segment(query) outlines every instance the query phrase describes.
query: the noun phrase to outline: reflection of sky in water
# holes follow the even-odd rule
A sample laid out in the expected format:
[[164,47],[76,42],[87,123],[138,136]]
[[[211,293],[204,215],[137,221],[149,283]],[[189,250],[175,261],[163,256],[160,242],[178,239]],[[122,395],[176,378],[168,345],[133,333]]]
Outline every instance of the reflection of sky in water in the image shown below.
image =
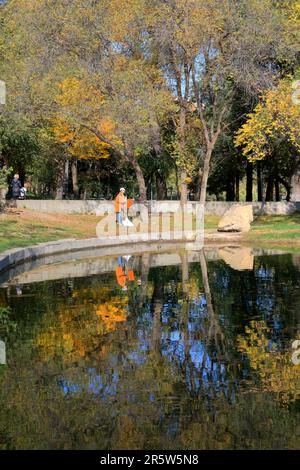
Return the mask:
[[255,270],[255,277],[258,278],[266,280],[270,280],[274,278],[275,272],[273,268],[268,268],[261,266],[261,267]]
[[270,294],[266,292],[261,292],[263,293],[259,293],[256,300],[256,304],[259,309],[259,310],[263,312],[264,316],[268,316],[271,312],[272,313],[275,302],[275,300]]
[[196,368],[200,368],[202,364],[204,355],[205,355],[206,350],[204,345],[202,341],[198,340],[191,342],[190,347],[190,356],[192,361]]
[[[164,305],[165,317],[165,323],[161,321],[160,332],[160,349],[162,357],[166,358],[170,364],[183,366],[186,359],[185,344],[185,334],[188,334],[189,362],[187,366],[185,381],[189,389],[193,388],[193,392],[205,389],[207,393],[213,387],[217,393],[221,385],[226,385],[225,368],[224,364],[218,364],[217,359],[211,357],[206,348],[204,341],[194,338],[202,329],[203,319],[208,317],[202,295],[198,308],[192,304],[190,310],[185,333],[179,330],[181,324],[173,318],[175,314],[177,319],[181,314],[181,309],[178,305],[175,313],[170,316],[166,315],[168,305]],[[78,385],[67,379],[60,380],[59,384],[66,395],[83,391],[103,397],[117,395],[119,378],[118,374],[115,370],[120,365],[118,355],[108,353],[109,363],[113,374],[98,374],[94,368],[87,368],[88,377],[87,383]],[[137,347],[128,351],[122,361],[122,367],[124,371],[129,370],[133,367],[137,368],[146,363],[148,351],[152,350],[152,338],[153,320],[148,311],[145,315],[148,319],[143,329],[137,328],[136,337],[138,341]],[[149,401],[154,401],[158,398],[153,394],[149,396]],[[137,318],[137,324],[142,324],[141,318]],[[193,387],[191,387],[191,377],[193,382]],[[164,314],[162,309],[161,318]]]
[[118,372],[114,371],[111,376],[111,382],[113,383],[108,384],[104,381],[102,376],[98,374],[94,368],[88,368],[87,371],[88,376],[86,384],[79,385],[74,383],[66,379],[62,379],[58,381],[59,386],[61,387],[66,395],[76,393],[83,392],[87,392],[91,394],[100,395],[103,397],[108,396],[112,396],[116,395],[117,391],[117,385],[119,381],[119,376]]

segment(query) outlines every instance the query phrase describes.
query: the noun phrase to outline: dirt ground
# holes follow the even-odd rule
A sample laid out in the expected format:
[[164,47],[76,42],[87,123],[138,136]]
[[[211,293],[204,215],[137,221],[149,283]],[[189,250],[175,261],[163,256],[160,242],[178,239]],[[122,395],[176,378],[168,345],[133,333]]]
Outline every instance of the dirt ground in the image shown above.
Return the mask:
[[74,230],[74,234],[79,238],[96,237],[96,226],[101,217],[93,215],[70,214],[46,213],[35,211],[31,211],[27,209],[18,209],[10,208],[0,215],[0,230],[1,228],[1,222],[13,221],[21,225],[28,225],[49,227],[49,229],[54,228],[68,229],[68,232]]

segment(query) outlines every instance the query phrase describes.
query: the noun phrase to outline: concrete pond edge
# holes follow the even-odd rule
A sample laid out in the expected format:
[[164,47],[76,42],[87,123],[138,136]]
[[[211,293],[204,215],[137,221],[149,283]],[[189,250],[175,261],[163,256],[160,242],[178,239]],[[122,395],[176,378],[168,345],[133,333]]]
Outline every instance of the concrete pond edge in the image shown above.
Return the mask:
[[[142,255],[147,253],[160,252],[186,251],[195,253],[204,248],[206,256],[210,259],[216,259],[215,251],[219,253],[223,249],[224,253],[221,257],[224,259],[230,255],[235,257],[234,253],[236,253],[238,259],[251,256],[264,254],[267,250],[270,254],[279,254],[278,250],[255,249],[252,247],[245,247],[240,243],[241,239],[234,234],[230,237],[216,238],[210,234],[208,241],[206,236],[201,238],[197,241],[192,241],[180,239],[167,240],[159,238],[149,240],[148,234],[132,234],[127,237],[115,237],[80,239],[65,239],[38,244],[26,247],[8,250],[0,254],[0,285],[1,285],[22,273],[38,267],[73,261],[88,260],[88,263],[92,262],[92,259],[110,256],[129,255]],[[250,253],[238,252],[235,250],[246,250],[250,250]]]
[[[133,234],[122,238],[115,236],[104,238],[75,239],[75,238],[46,242],[26,247],[11,249],[0,254],[0,274],[18,265],[41,258],[49,258],[47,265],[53,256],[53,262],[58,262],[57,255],[63,255],[67,253],[88,252],[86,257],[90,257],[93,250],[95,250],[94,256],[107,256],[111,254],[123,253],[125,249],[131,251],[135,250],[141,252],[155,250],[162,248],[174,247],[178,245],[182,248],[199,249],[203,248],[203,242],[201,239],[198,243],[194,241],[175,239],[164,240],[159,238],[150,240],[147,234]],[[97,254],[98,249],[105,249],[101,255]]]

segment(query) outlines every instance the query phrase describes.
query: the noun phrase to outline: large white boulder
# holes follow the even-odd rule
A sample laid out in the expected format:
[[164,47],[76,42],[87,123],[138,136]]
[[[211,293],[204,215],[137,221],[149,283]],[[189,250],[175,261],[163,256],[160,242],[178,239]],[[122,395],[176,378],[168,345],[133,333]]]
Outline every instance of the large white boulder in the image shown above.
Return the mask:
[[225,212],[218,225],[218,231],[223,232],[246,232],[250,230],[250,225],[253,220],[253,209],[252,204],[246,204],[242,205],[236,204],[229,209]]

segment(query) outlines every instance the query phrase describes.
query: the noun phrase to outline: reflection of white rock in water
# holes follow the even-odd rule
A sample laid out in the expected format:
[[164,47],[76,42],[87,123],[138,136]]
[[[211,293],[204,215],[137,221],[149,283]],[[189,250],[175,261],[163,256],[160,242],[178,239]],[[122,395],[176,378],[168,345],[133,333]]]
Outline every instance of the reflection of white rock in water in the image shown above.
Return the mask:
[[300,254],[296,253],[297,254],[292,254],[292,262],[294,266],[300,270]]
[[225,232],[246,232],[250,230],[250,224],[253,220],[253,209],[251,204],[241,205],[236,204],[232,206],[229,210],[227,210],[221,219],[218,225],[218,231]]
[[4,81],[0,80],[0,104],[4,105],[5,103],[6,105],[6,85]]
[[219,255],[225,262],[227,264],[236,270],[252,270],[254,265],[254,256],[251,248],[247,247],[232,247],[226,248],[219,249]]
[[5,344],[1,339],[0,342],[0,364],[2,365],[6,364],[6,348]]

